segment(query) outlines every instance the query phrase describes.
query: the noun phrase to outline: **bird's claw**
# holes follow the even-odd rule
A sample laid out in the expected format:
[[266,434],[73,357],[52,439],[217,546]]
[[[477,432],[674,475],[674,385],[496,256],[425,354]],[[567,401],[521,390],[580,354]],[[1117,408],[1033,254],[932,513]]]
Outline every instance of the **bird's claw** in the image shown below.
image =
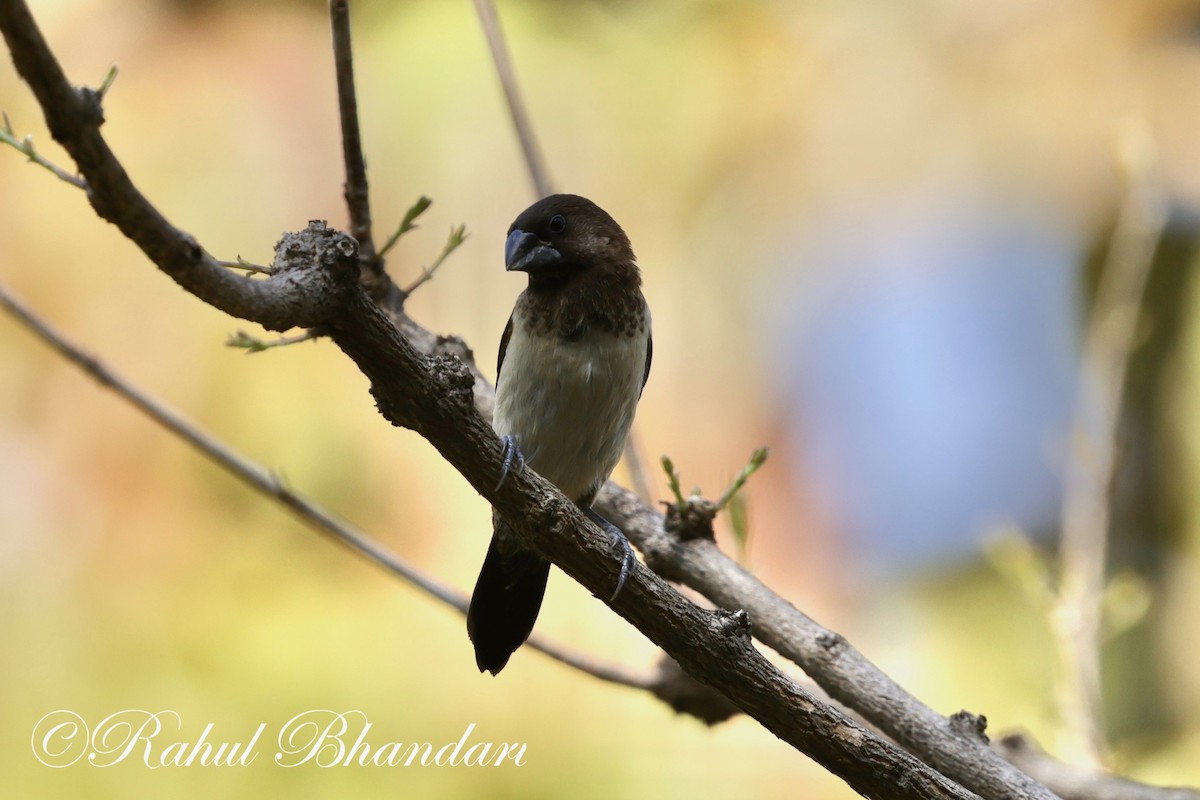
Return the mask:
[[503,485],[515,465],[517,470],[523,469],[525,465],[525,458],[518,444],[516,436],[512,434],[501,436],[502,452],[502,462],[499,480],[495,487],[496,491]]
[[615,601],[622,589],[637,560],[634,551],[627,538],[618,528],[591,508],[585,510],[585,514],[603,530],[609,536],[611,545],[621,555],[621,565],[615,590],[608,602]]

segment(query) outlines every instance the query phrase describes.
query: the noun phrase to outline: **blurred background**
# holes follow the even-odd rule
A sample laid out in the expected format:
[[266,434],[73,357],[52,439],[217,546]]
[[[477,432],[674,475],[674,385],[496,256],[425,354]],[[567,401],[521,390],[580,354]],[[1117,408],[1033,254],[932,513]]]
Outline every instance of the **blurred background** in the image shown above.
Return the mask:
[[[866,0],[500,0],[509,45],[557,188],[590,196],[622,222],[638,253],[655,322],[655,362],[636,428],[649,464],[669,453],[688,487],[716,496],[760,444],[773,456],[749,484],[746,565],[807,613],[840,633],[935,710],[986,713],[991,734],[1022,728],[1064,757],[1056,650],[1033,553],[1052,554],[1059,528],[1084,325],[1124,193],[1117,153],[1122,129],[1142,130],[1171,213],[1149,277],[1118,442],[1109,569],[1133,587],[1103,648],[1104,728],[1111,767],[1153,783],[1200,783],[1200,425],[1200,303],[1196,275],[1200,169],[1200,4],[1191,0],[1057,0],[870,2]],[[477,674],[462,618],[310,531],[157,428],[3,317],[0,335],[0,774],[14,797],[394,797],[400,792],[442,797],[854,797],[847,787],[743,717],[710,730],[646,697],[577,674],[523,649],[497,679]],[[90,209],[83,194],[6,149],[0,152],[0,280],[110,366],[425,570],[469,592],[490,535],[488,506],[415,434],[390,427],[375,411],[364,377],[327,341],[248,356],[223,344],[237,330],[270,337],[187,296]],[[107,97],[105,134],[135,181],[168,218],[219,257],[269,263],[278,235],[319,217],[344,227],[340,146],[325,4],[317,2],[36,0],[33,10],[73,82],[97,86],[113,62],[121,72]],[[436,202],[390,257],[390,271],[403,286],[437,255],[451,226],[465,222],[470,238],[410,301],[410,313],[433,331],[463,335],[490,376],[498,338],[522,281],[501,269],[504,230],[533,195],[482,34],[468,0],[362,1],[353,4],[360,107],[378,239],[383,240],[421,193]],[[192,737],[212,721],[216,738],[237,740],[312,708],[365,711],[377,741],[454,741],[474,722],[476,740],[527,742],[525,768],[278,768],[264,755],[248,769],[43,768],[29,752],[34,722],[53,709],[72,709],[90,721],[127,708],[177,710]],[[538,630],[583,651],[637,667],[655,662],[651,645],[560,574],[552,578]],[[4,58],[0,100],[16,131],[66,167],[30,94]]]

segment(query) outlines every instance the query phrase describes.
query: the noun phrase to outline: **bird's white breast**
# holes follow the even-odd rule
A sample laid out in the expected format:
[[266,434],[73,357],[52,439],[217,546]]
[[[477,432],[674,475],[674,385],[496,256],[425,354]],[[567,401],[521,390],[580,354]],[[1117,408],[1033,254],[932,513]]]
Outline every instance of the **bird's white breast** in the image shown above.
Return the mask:
[[642,388],[649,331],[648,323],[637,335],[618,336],[594,329],[573,343],[554,335],[531,335],[519,321],[515,321],[499,377],[493,425],[498,435],[515,435],[527,464],[577,502],[595,491],[608,477],[619,461]]

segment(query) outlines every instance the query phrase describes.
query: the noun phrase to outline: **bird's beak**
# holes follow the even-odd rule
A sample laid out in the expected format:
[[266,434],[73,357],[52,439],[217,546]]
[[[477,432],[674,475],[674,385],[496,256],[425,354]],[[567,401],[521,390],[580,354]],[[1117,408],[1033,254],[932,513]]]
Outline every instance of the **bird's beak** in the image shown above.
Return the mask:
[[505,249],[505,262],[507,271],[539,272],[561,260],[561,254],[551,245],[542,241],[534,234],[515,228],[507,237]]

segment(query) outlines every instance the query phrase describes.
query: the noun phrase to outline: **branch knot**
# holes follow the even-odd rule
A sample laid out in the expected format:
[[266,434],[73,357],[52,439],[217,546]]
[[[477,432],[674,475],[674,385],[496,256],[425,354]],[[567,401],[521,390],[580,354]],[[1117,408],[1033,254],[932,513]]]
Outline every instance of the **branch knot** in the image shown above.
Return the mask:
[[474,410],[474,376],[464,362],[456,355],[445,354],[432,357],[429,363],[431,374],[445,390],[445,397],[463,410]]
[[847,643],[845,638],[841,635],[835,632],[826,630],[820,633],[817,637],[817,644],[822,648],[832,655],[843,649]]
[[718,609],[713,612],[712,623],[714,628],[720,635],[743,639],[748,641],[750,637],[751,625],[749,616],[745,610],[740,609],[733,611]]
[[86,87],[80,87],[76,90],[79,101],[77,108],[77,113],[81,124],[89,126],[100,127],[105,121],[102,104],[102,95],[99,91]]
[[987,720],[986,716],[973,714],[965,710],[961,710],[950,716],[950,726],[952,731],[959,736],[978,740],[985,744],[989,743],[989,738],[986,734]]

